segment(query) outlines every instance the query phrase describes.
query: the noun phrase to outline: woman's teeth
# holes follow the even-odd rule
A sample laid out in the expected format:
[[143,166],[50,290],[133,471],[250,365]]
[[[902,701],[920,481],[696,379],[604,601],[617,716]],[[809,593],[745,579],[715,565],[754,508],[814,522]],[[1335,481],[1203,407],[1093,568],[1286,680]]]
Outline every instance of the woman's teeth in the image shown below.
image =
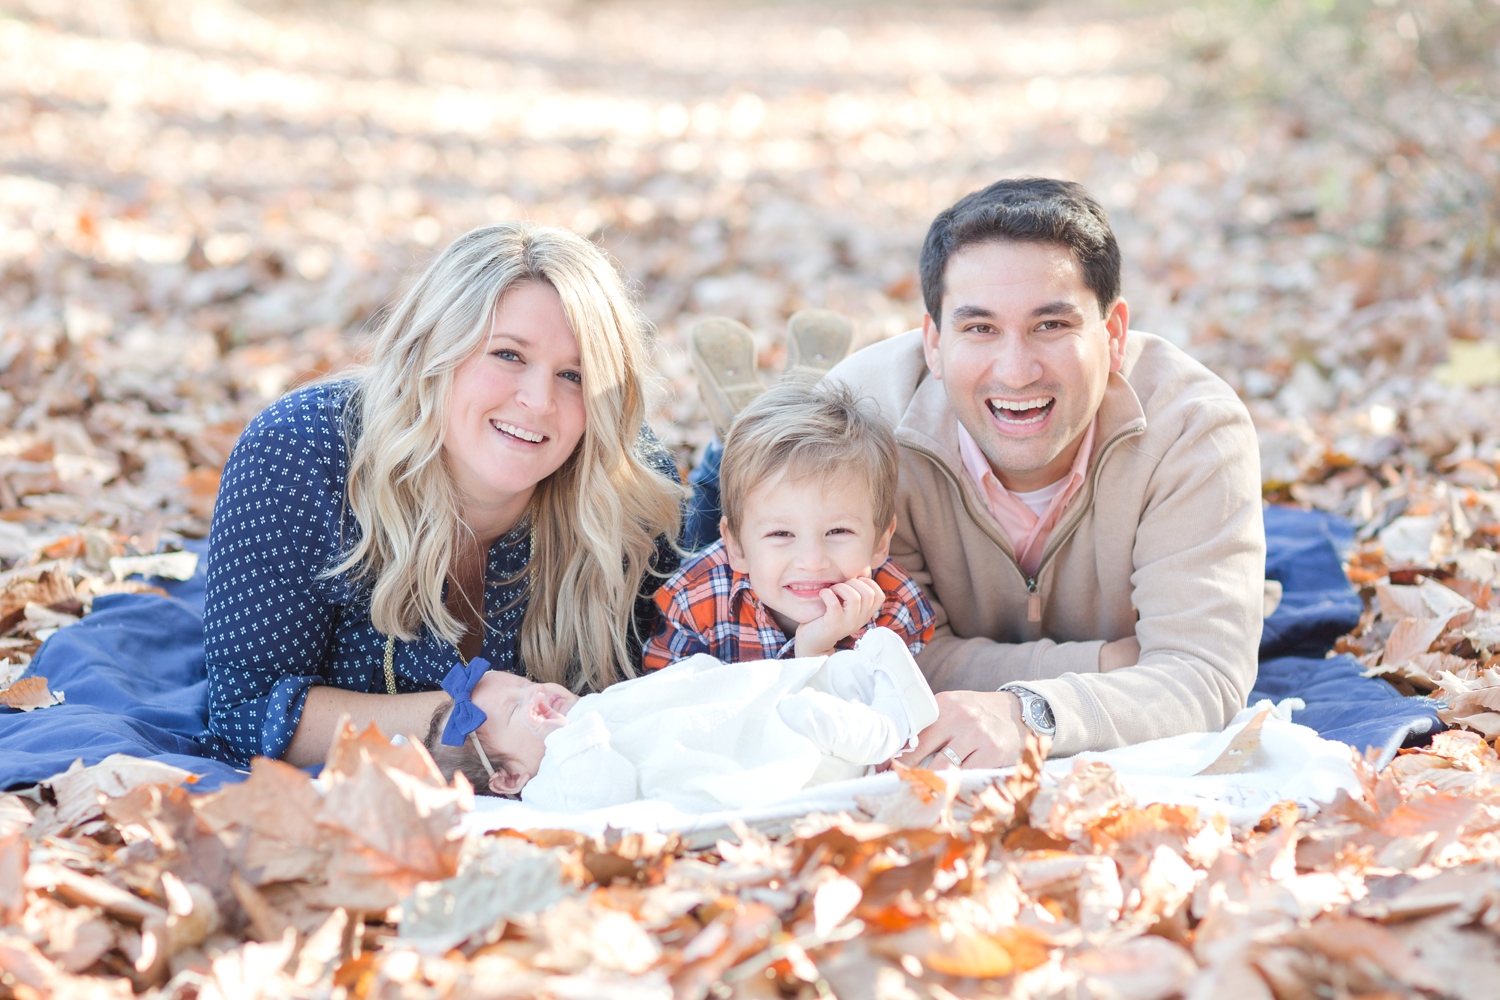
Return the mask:
[[547,439],[544,435],[523,429],[518,426],[499,421],[491,421],[492,427],[506,434],[531,443],[540,443]]
[[991,412],[998,418],[1008,423],[1020,425],[1036,424],[1044,420],[1049,412],[1054,401],[1051,396],[1036,399],[1021,401],[1015,401],[992,399],[988,401]]

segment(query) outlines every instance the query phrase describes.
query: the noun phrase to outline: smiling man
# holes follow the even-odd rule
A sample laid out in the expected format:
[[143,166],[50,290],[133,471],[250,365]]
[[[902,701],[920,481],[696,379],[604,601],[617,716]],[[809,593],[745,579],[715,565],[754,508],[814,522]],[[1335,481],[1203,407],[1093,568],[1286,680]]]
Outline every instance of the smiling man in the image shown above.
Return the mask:
[[1219,730],[1244,703],[1256,675],[1265,557],[1257,439],[1246,408],[1224,382],[1170,343],[1128,328],[1129,310],[1120,293],[1120,252],[1103,209],[1076,183],[1032,178],[1002,181],[967,197],[934,219],[919,262],[926,313],[922,328],[859,351],[829,374],[872,396],[895,427],[900,449],[899,519],[890,554],[923,588],[937,613],[936,635],[917,657],[939,698],[940,718],[922,734],[918,756],[940,750],[966,768],[1014,763],[1028,727],[1051,736],[1054,757],[1196,731]]

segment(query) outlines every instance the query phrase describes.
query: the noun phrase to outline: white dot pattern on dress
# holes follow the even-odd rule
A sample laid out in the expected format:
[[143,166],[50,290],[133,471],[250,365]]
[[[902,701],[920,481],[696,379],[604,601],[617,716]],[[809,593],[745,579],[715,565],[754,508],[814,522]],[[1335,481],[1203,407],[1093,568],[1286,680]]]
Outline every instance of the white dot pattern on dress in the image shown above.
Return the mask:
[[[350,396],[348,382],[297,391],[270,406],[248,425],[225,466],[210,537],[205,608],[205,649],[209,688],[209,731],[226,742],[236,763],[244,765],[257,753],[280,758],[295,732],[308,689],[318,683],[361,692],[384,692],[383,657],[386,638],[371,625],[366,593],[343,580],[321,577],[359,530],[345,502],[348,461],[342,418]],[[524,525],[498,540],[489,550],[485,604],[486,629],[481,654],[497,669],[524,673],[516,654],[516,637],[525,608],[524,581],[515,580],[529,560],[530,534]],[[412,643],[396,643],[394,662],[398,692],[434,690],[459,658],[455,648],[425,633]]]
[[[342,579],[322,577],[359,531],[345,501],[348,463],[344,413],[350,402],[352,382],[335,382],[296,391],[268,407],[247,426],[224,468],[210,536],[204,621],[209,703],[208,730],[234,763],[244,766],[257,754],[280,758],[295,734],[308,688],[321,683],[360,692],[385,692],[383,660],[386,638],[371,625],[365,592]],[[491,545],[487,559],[483,656],[496,669],[525,674],[516,649],[526,605],[522,573],[530,558],[530,529],[525,523]],[[454,647],[425,632],[414,643],[396,643],[394,664],[398,693],[435,690],[459,657]],[[662,578],[676,570],[679,558],[667,539],[661,538],[637,599],[632,654],[638,662],[641,641],[655,632],[657,610],[653,596]],[[677,480],[676,466],[649,429],[642,429],[639,450],[657,471]]]

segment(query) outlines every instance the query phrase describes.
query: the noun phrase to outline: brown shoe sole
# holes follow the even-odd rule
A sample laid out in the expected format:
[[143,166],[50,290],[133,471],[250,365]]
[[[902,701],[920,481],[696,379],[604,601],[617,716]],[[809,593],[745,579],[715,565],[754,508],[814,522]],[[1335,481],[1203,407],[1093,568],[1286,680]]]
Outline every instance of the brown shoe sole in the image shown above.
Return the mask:
[[698,378],[700,397],[721,441],[737,413],[765,390],[756,373],[756,353],[752,334],[742,323],[723,317],[708,317],[695,322],[689,332],[689,354]]
[[787,327],[787,370],[800,369],[813,371],[821,375],[843,359],[852,344],[854,330],[852,322],[840,312],[824,309],[806,309],[796,313],[789,319]]

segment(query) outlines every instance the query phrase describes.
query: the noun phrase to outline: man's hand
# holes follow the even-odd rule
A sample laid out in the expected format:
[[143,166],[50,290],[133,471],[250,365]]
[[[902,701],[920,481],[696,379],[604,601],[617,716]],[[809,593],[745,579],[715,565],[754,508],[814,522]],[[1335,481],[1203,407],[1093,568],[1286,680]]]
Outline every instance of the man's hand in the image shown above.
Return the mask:
[[870,622],[884,603],[885,595],[880,586],[868,577],[858,577],[822,590],[820,594],[826,608],[824,616],[798,626],[795,641],[795,652],[798,657],[825,655],[833,651],[838,641],[850,635]]
[[[920,733],[918,748],[896,759],[905,766],[915,766],[927,756],[946,747],[955,754],[964,768],[992,768],[1014,765],[1020,757],[1028,730],[1021,718],[1019,697],[1010,692],[947,691],[936,694],[940,717]],[[930,766],[949,767],[949,758],[940,753]]]
[[1099,673],[1105,673],[1114,670],[1136,665],[1139,659],[1141,650],[1139,641],[1133,634],[1124,638],[1106,643],[1100,648],[1098,665]]

